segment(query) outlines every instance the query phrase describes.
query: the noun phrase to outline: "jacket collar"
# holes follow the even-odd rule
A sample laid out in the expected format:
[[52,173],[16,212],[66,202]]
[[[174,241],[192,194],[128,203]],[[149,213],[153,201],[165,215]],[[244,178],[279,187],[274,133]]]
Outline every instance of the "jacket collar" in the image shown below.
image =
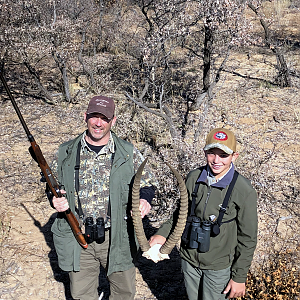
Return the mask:
[[[115,151],[115,146],[114,141],[112,136],[112,132],[110,132],[110,136],[107,144],[105,145],[104,146],[98,154],[99,155],[106,153],[106,154],[110,153],[114,153]],[[82,136],[81,141],[82,150],[87,149],[87,151],[91,151],[88,145],[87,144],[86,139],[87,131],[85,131]]]
[[[117,136],[112,130],[111,132],[111,136],[116,149],[115,154],[113,165],[113,167],[111,171],[112,173],[116,170],[117,170],[119,166],[128,160],[130,156],[128,152],[126,150],[123,145],[124,141]],[[75,164],[76,156],[76,151],[72,151],[77,148],[78,143],[82,140],[82,139],[85,133],[82,133],[69,144],[66,151],[67,151],[67,155],[66,159],[73,153],[71,158],[74,162]]]
[[[227,173],[220,180],[213,184],[211,185],[214,187],[221,188],[225,188],[229,185],[232,180],[234,173],[234,166],[235,165],[231,164],[231,167]],[[206,165],[201,173],[201,174],[198,179],[197,182],[202,182],[206,184],[208,183],[207,176],[208,178],[210,169],[208,165]]]
[[113,139],[113,141],[115,145],[115,150],[116,148],[114,159],[112,168],[111,173],[112,174],[116,171],[117,171],[120,166],[128,160],[130,156],[128,152],[124,147],[123,145],[125,142],[120,138],[112,131],[111,130],[111,135]]

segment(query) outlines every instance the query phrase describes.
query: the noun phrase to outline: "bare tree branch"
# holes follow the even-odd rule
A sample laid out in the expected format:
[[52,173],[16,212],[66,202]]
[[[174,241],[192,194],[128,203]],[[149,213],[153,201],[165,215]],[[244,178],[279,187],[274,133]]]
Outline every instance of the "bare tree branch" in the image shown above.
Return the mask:
[[53,50],[52,53],[52,55],[57,65],[61,72],[62,76],[63,85],[64,89],[64,94],[67,102],[71,102],[71,97],[69,87],[69,83],[67,73],[66,63],[64,58],[55,50]]
[[[169,116],[170,112],[163,104],[162,109],[167,113],[158,112],[152,109],[147,107],[145,104],[137,100],[126,92],[126,96],[136,104],[140,107],[144,109],[148,112],[158,116],[164,119],[168,125],[169,127],[172,138],[175,138],[177,135],[175,127],[172,119],[170,115]],[[138,99],[140,100],[142,98]]]
[[92,71],[88,69],[88,68],[84,62],[82,56],[84,48],[84,46],[86,38],[86,32],[88,25],[83,29],[82,34],[82,38],[78,55],[78,60],[82,66],[83,68],[84,73],[85,73],[89,76],[92,87],[93,86],[95,85],[95,80]]
[[38,73],[33,66],[31,66],[29,62],[26,60],[23,62],[25,66],[28,70],[29,72],[33,77],[38,87],[42,94],[46,99],[46,102],[50,104],[54,104],[55,102],[52,96],[48,91],[43,85],[41,82],[40,77]]
[[278,80],[281,86],[284,87],[290,87],[291,85],[291,81],[288,67],[287,66],[286,61],[282,52],[280,48],[276,46],[276,45],[272,40],[270,31],[269,27],[261,15],[258,10],[258,7],[255,7],[252,3],[248,3],[248,7],[259,17],[260,23],[264,29],[265,39],[266,46],[275,54],[277,60],[278,76]]

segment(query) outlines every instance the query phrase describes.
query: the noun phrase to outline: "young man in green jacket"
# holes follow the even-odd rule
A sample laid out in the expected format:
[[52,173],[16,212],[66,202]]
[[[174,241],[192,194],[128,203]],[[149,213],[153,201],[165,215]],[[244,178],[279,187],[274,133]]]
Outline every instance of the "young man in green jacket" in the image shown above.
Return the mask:
[[[110,300],[133,300],[135,293],[135,279],[136,271],[133,263],[138,247],[133,228],[130,210],[130,189],[133,178],[137,169],[144,160],[141,154],[129,143],[116,136],[111,130],[116,121],[114,100],[104,96],[95,96],[90,101],[84,117],[88,129],[76,138],[63,144],[59,147],[57,164],[58,180],[63,186],[64,197],[58,198],[53,197],[52,202],[58,213],[52,228],[54,242],[60,268],[65,271],[69,272],[71,291],[73,299],[90,300],[98,300],[99,296],[97,291],[99,278],[100,264],[105,268],[110,285]],[[149,169],[145,169],[140,192],[140,209],[142,219],[151,209],[150,203],[155,193],[155,189],[150,182],[153,178]],[[81,224],[88,243],[87,249],[83,249],[77,242],[65,217],[64,213],[69,207]],[[98,226],[94,226],[97,222]]]
[[[241,175],[238,175],[228,202],[224,209],[224,213],[219,227],[216,221],[222,209],[224,198],[235,173],[233,164],[238,156],[236,149],[236,139],[233,133],[229,130],[217,127],[208,134],[204,151],[207,162],[206,166],[194,170],[189,173],[186,180],[186,184],[191,205],[194,191],[195,206],[194,212],[201,222],[208,221],[211,231],[207,236],[207,231],[201,229],[196,237],[188,234],[188,243],[181,242],[180,252],[182,259],[182,267],[187,292],[190,300],[217,300],[240,297],[245,295],[245,283],[257,241],[257,195],[249,181]],[[150,240],[150,246],[157,244],[163,244],[170,233],[174,218],[170,218]],[[189,243],[191,239],[196,242],[196,246]],[[203,240],[204,234],[208,237],[208,241]],[[195,192],[196,183],[199,190]]]

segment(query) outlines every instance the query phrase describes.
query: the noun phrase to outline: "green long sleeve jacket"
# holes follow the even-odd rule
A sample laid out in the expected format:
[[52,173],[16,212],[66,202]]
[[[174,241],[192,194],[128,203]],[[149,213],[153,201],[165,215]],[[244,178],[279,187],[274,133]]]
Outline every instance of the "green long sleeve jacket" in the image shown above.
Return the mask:
[[[234,219],[233,221],[220,225],[220,234],[215,237],[210,237],[210,246],[209,251],[205,253],[201,253],[196,249],[191,249],[182,244],[180,248],[181,257],[195,267],[203,269],[220,270],[231,266],[231,277],[235,282],[242,283],[246,281],[247,275],[253,256],[257,241],[257,196],[256,192],[247,179],[241,175],[239,175],[236,182],[230,197],[228,205],[222,221],[225,222]],[[209,186],[204,182],[201,181],[197,195],[195,211],[196,216],[204,220],[208,220],[210,215],[218,216],[220,208],[228,188],[220,188]],[[200,173],[199,168],[190,172],[187,177],[186,184],[189,196],[189,201],[192,201],[192,193]],[[173,218],[172,218],[162,225],[157,234],[167,237],[170,233],[173,223]]]
[[[134,175],[133,154],[133,145],[119,138],[113,133],[112,133],[116,149],[110,176],[109,188],[110,194],[111,216],[111,228],[110,245],[107,276],[114,272],[127,270],[134,266],[133,261],[138,248],[131,219],[132,218],[128,218],[128,207],[130,183]],[[59,214],[52,226],[53,238],[60,268],[65,271],[79,271],[80,267],[80,256],[82,249],[76,240],[69,225],[63,215]],[[75,214],[75,197],[74,174],[74,169],[76,161],[77,144],[81,141],[82,134],[73,140],[62,144],[59,149],[58,160],[58,180],[64,186],[71,211]]]

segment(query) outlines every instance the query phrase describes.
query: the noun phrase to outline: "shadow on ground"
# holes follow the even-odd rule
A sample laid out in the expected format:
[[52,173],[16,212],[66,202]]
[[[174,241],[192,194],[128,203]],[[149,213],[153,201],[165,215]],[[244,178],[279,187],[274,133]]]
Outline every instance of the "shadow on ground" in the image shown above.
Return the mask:
[[51,227],[56,217],[56,213],[52,214],[47,223],[43,226],[41,226],[41,223],[37,220],[34,217],[26,207],[23,203],[22,206],[28,214],[32,219],[34,223],[34,224],[40,231],[44,236],[45,241],[46,243],[50,248],[51,249],[48,255],[49,260],[53,273],[54,279],[64,285],[65,294],[66,300],[73,300],[73,299],[70,292],[70,286],[69,277],[67,272],[62,271],[58,265],[58,260],[57,255],[55,251],[51,229]]
[[[184,285],[183,276],[181,269],[180,257],[176,246],[170,254],[170,260],[165,260],[158,263],[155,263],[143,257],[139,254],[136,266],[152,293],[157,300],[164,300],[168,299],[177,300],[182,300],[187,299],[186,292]],[[48,255],[50,264],[53,272],[54,279],[64,285],[65,294],[66,300],[73,300],[70,291],[70,285],[68,273],[63,271],[59,268],[57,255],[55,251],[51,229],[51,227],[56,217],[56,213],[51,216],[49,220],[44,226],[37,220],[34,217],[22,203],[23,207],[32,219],[35,225],[44,236],[46,243],[51,249]],[[108,300],[109,296],[109,284],[106,278],[105,271],[101,267],[99,279],[99,295],[103,292],[103,296],[102,300]],[[156,229],[151,226],[149,221],[146,217],[143,223],[144,223],[145,233],[148,238],[156,232]]]
[[[170,254],[170,259],[161,261],[157,263],[152,262],[152,261],[140,256],[136,264],[137,268],[153,294],[158,300],[165,300],[169,299],[176,300],[181,300],[188,299],[185,288],[183,274],[181,270],[181,261],[179,253],[176,247],[175,247]],[[143,225],[145,230],[145,234],[148,239],[158,230],[152,226],[151,223],[146,216],[143,221]]]
[[143,278],[143,279],[147,284],[154,296],[159,300],[168,300],[166,299],[179,300],[188,299],[186,293],[183,277],[181,270],[180,257],[178,252],[176,248],[174,248],[170,255],[170,260],[166,260],[156,263],[150,261],[143,257],[138,260],[137,267]]

